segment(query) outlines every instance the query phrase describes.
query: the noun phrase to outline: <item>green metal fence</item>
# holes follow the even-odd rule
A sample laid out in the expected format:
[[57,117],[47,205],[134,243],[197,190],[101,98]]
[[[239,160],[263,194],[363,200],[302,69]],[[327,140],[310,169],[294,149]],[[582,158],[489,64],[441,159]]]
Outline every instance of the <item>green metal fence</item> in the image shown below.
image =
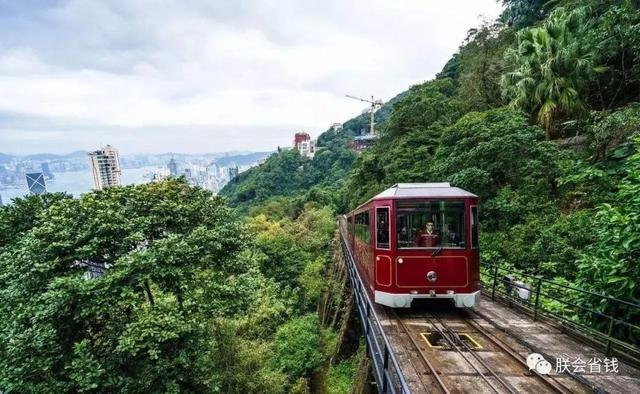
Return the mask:
[[559,322],[562,329],[580,334],[600,346],[606,356],[618,355],[637,365],[640,365],[640,305],[545,279],[539,276],[501,267],[496,264],[482,262],[481,267],[481,278],[484,292],[494,300],[498,299],[520,307],[530,314],[535,320],[542,316]]

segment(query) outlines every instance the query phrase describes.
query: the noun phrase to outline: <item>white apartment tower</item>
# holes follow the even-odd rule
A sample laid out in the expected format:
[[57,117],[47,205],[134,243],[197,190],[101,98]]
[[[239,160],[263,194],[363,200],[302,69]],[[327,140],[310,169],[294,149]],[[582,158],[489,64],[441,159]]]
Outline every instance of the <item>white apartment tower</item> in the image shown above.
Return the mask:
[[109,145],[105,145],[102,149],[89,153],[90,164],[94,182],[94,190],[101,190],[113,186],[118,186],[121,184],[120,180],[121,172],[118,151],[113,147]]
[[312,158],[314,157],[316,149],[316,141],[311,139],[310,134],[303,132],[299,132],[294,135],[293,147],[298,150],[301,156]]

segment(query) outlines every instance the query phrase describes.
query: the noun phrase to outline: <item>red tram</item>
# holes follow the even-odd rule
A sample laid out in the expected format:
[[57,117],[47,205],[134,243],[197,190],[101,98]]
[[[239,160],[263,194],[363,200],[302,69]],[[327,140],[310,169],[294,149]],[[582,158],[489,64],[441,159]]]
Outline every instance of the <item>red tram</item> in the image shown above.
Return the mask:
[[457,307],[472,307],[479,301],[480,293],[478,234],[478,197],[460,188],[452,187],[447,183],[413,183],[409,184],[397,184],[379,194],[346,215],[349,243],[361,276],[376,303],[393,307],[410,307],[413,300],[420,298],[444,298],[453,300]]

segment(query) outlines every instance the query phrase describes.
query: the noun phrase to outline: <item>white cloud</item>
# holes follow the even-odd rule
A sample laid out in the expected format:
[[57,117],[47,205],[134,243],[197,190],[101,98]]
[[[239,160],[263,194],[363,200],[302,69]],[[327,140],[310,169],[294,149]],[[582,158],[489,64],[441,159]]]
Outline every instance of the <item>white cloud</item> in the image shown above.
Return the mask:
[[182,151],[203,151],[245,149],[274,149],[273,143],[287,144],[294,130],[305,129],[317,134],[336,121],[343,121],[361,112],[362,104],[344,98],[344,94],[372,95],[388,99],[413,84],[434,77],[464,38],[468,29],[478,24],[480,13],[491,19],[500,12],[495,0],[452,0],[448,2],[420,0],[240,1],[125,0],[104,2],[77,0],[56,7],[40,9],[16,6],[4,11],[0,5],[0,122],[0,151],[22,152],[91,149],[101,142],[109,142],[128,152],[176,150],[176,129],[189,138],[177,142]]

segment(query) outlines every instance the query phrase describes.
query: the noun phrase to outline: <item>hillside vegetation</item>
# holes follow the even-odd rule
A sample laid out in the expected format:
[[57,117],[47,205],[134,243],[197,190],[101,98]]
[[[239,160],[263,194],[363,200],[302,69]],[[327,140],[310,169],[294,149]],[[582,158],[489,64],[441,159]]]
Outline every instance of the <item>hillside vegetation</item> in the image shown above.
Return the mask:
[[[379,122],[379,140],[352,163],[332,161],[339,171],[327,173],[317,182],[310,180],[290,189],[294,177],[307,178],[306,167],[295,175],[281,175],[282,182],[269,182],[272,173],[288,172],[278,164],[279,156],[271,157],[271,166],[261,166],[222,192],[237,204],[240,189],[250,194],[258,190],[251,179],[261,179],[260,190],[270,190],[255,201],[295,199],[320,185],[342,213],[397,182],[449,181],[482,197],[482,259],[637,303],[640,299],[639,277],[640,233],[637,228],[640,176],[638,171],[640,116],[640,18],[637,1],[505,0],[505,11],[499,20],[471,29],[466,40],[435,79],[414,86],[396,98]],[[353,130],[343,133],[325,132],[318,140],[333,142],[326,150],[344,152]],[[305,165],[316,167],[315,159]]]
[[282,215],[271,219],[261,213],[250,219],[239,218],[219,198],[180,179],[137,186],[127,186],[83,195],[79,200],[63,194],[48,194],[17,199],[12,205],[0,208],[0,365],[0,392],[284,392],[303,389],[329,355],[322,349],[334,347],[335,334],[320,327],[316,313],[323,286],[324,257],[334,233],[334,215],[330,209],[304,204],[295,216]]

